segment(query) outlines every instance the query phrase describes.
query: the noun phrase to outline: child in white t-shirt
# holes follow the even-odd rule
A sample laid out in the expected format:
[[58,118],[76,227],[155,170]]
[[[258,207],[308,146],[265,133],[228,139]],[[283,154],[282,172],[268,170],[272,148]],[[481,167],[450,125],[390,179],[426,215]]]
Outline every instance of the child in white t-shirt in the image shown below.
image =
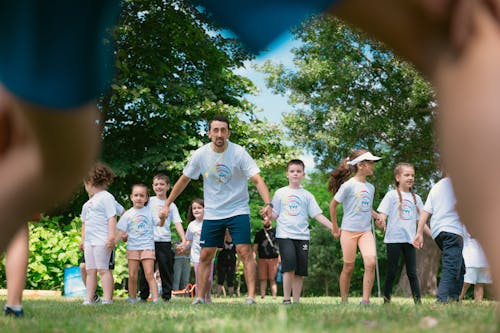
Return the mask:
[[459,299],[463,299],[470,285],[474,285],[474,300],[479,303],[483,300],[485,284],[491,284],[492,282],[489,270],[489,265],[482,247],[476,239],[472,237],[464,226],[464,247],[462,252],[466,270],[464,277],[464,284]]
[[309,243],[310,235],[308,217],[312,217],[332,231],[332,224],[323,214],[313,195],[308,191],[301,187],[301,182],[305,175],[305,166],[302,160],[295,159],[288,162],[286,171],[286,175],[289,181],[289,185],[285,187],[278,189],[274,195],[272,202],[273,210],[273,216],[277,221],[276,237],[279,247],[283,276],[283,304],[287,305],[291,303],[290,297],[293,296],[293,302],[298,304],[302,289],[304,277],[308,275],[308,263]]
[[[193,200],[189,208],[187,218],[190,222],[186,231],[186,246],[191,246],[191,261],[193,262],[195,275],[195,282],[198,287],[199,282],[198,265],[199,265],[201,249],[200,239],[204,216],[204,200],[198,198]],[[196,290],[196,297],[195,302],[200,300],[204,303],[211,303],[211,292],[213,277],[214,263],[212,259],[210,273],[208,278],[207,291],[205,295],[199,295],[197,286]]]
[[90,198],[85,204],[82,210],[82,239],[80,247],[84,248],[84,252],[86,265],[86,297],[83,304],[93,304],[93,300],[97,284],[97,271],[100,275],[103,291],[103,295],[102,304],[110,304],[112,301],[114,282],[112,274],[109,268],[109,263],[112,251],[114,247],[114,238],[116,223],[116,203],[115,199],[106,189],[115,176],[112,170],[107,166],[101,163],[97,163],[89,173],[84,181],[85,188]]
[[[336,238],[340,238],[344,264],[340,277],[340,292],[343,304],[347,302],[351,277],[353,273],[357,248],[359,247],[363,260],[364,265],[363,288],[361,304],[368,304],[372,289],[375,275],[376,255],[375,239],[371,229],[371,217],[378,219],[378,215],[372,208],[375,187],[366,181],[367,177],[373,175],[374,167],[374,162],[382,159],[363,149],[359,149],[352,152],[348,158],[344,159],[338,167],[330,174],[329,191],[335,196],[330,204],[330,213]],[[342,202],[344,213],[340,230],[337,225],[336,208]],[[353,172],[354,176],[350,178]]]
[[452,185],[451,179],[448,177],[442,179],[432,187],[420,216],[416,236],[413,245],[418,248],[423,248],[423,233],[426,222],[430,217],[430,226],[432,237],[442,252],[441,256],[441,278],[439,282],[437,293],[437,301],[440,303],[447,303],[451,301],[458,301],[462,288],[464,279],[465,267],[462,254],[463,248],[463,226],[455,209],[456,201]]
[[[138,272],[139,264],[142,264],[145,276],[152,294],[153,300],[155,303],[159,301],[158,288],[154,275],[154,264],[155,258],[154,235],[155,219],[151,210],[147,205],[149,197],[147,186],[143,184],[137,184],[132,186],[132,191],[130,197],[133,204],[133,207],[125,212],[121,218],[117,226],[118,232],[114,240],[115,244],[126,234],[128,235],[127,244],[127,252],[126,256],[128,260],[129,278],[128,282],[129,302],[136,303]],[[166,220],[160,219],[157,225],[162,226]]]
[[384,241],[387,249],[387,269],[384,292],[384,303],[390,303],[393,284],[399,265],[399,258],[401,252],[403,254],[406,270],[415,303],[421,303],[421,296],[416,267],[416,250],[412,245],[416,232],[418,217],[423,207],[421,197],[414,193],[413,189],[415,174],[413,165],[408,163],[398,163],[394,169],[395,183],[395,189],[386,193],[378,208],[379,216],[378,224],[385,227],[385,220],[388,218]]

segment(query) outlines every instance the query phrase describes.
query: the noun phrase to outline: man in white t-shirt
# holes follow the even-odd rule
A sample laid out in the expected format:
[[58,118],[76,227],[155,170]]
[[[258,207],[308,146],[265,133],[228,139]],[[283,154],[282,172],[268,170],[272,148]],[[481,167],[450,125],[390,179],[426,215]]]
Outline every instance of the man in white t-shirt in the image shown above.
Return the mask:
[[[194,152],[179,179],[174,186],[160,214],[167,216],[169,212],[169,206],[182,192],[192,179],[198,179],[201,174],[203,178],[205,210],[204,211],[204,220],[200,242],[202,249],[197,273],[199,277],[198,295],[205,295],[210,271],[211,262],[215,255],[217,248],[223,246],[225,230],[229,229],[239,257],[243,262],[246,282],[248,290],[247,303],[251,304],[255,303],[255,263],[251,246],[250,233],[248,178],[255,185],[265,205],[260,212],[265,218],[272,219],[272,206],[268,188],[259,173],[260,171],[255,162],[243,147],[228,141],[230,135],[229,122],[225,116],[216,116],[209,123],[208,135],[211,141]],[[204,299],[198,298],[192,304],[202,304]]]

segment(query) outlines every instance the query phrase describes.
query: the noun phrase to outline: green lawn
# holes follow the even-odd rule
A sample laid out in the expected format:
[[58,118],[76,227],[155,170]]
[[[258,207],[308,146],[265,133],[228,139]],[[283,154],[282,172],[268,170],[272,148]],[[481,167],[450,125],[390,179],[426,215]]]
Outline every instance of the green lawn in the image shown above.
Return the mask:
[[[28,299],[24,301],[25,317],[20,320],[0,316],[0,332],[121,332],[248,332],[257,333],[280,332],[377,332],[478,332],[497,332],[494,301],[476,304],[472,301],[443,306],[435,304],[433,299],[426,299],[421,306],[416,306],[407,299],[394,298],[391,306],[384,306],[379,299],[374,298],[371,306],[359,306],[359,298],[352,298],[349,305],[341,305],[339,298],[327,297],[303,298],[300,305],[282,306],[281,299],[275,300],[270,299],[259,300],[257,305],[244,305],[243,298],[229,299],[215,299],[212,305],[190,306],[190,299],[175,299],[167,304],[129,304],[123,299],[117,299],[113,305],[103,305],[81,306],[81,300],[69,300],[62,298]],[[6,298],[1,298],[0,304],[4,304]]]

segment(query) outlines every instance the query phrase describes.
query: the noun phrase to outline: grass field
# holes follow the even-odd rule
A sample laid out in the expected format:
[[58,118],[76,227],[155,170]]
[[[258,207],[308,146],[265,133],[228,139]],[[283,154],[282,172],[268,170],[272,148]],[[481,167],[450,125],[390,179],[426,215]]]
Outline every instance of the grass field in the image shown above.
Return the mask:
[[[469,301],[444,306],[435,304],[433,299],[426,299],[422,305],[416,307],[409,299],[395,298],[390,306],[383,306],[380,299],[373,298],[370,306],[358,305],[359,299],[353,297],[348,305],[341,305],[339,298],[327,297],[303,298],[298,305],[282,306],[281,299],[275,300],[270,299],[261,300],[255,305],[246,305],[243,298],[223,299],[214,299],[214,304],[193,306],[188,298],[177,298],[168,303],[154,304],[150,303],[128,304],[125,299],[117,299],[113,305],[103,305],[81,306],[81,300],[71,300],[55,297],[42,299],[28,299],[24,301],[25,316],[22,320],[0,316],[0,332],[121,332],[248,332],[257,333],[280,332],[364,332],[496,332],[495,302],[486,302],[479,304]],[[6,298],[2,297],[0,304],[4,304]]]

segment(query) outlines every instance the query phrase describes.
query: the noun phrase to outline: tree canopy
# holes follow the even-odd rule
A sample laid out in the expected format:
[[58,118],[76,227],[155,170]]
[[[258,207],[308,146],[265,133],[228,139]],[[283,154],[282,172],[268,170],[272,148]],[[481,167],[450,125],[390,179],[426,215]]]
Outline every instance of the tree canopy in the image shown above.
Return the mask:
[[288,95],[294,111],[284,117],[284,122],[293,141],[310,151],[314,155],[318,168],[324,172],[330,171],[355,148],[365,148],[384,157],[377,165],[375,184],[381,194],[393,181],[392,170],[397,162],[409,162],[415,165],[417,191],[426,192],[436,174],[436,151],[433,139],[433,120],[436,110],[435,95],[429,84],[410,65],[398,58],[382,45],[336,19],[317,15],[293,30],[294,37],[302,41],[302,45],[293,49],[295,69],[288,69],[283,66],[267,62],[260,69],[267,74],[267,83],[275,92]]

